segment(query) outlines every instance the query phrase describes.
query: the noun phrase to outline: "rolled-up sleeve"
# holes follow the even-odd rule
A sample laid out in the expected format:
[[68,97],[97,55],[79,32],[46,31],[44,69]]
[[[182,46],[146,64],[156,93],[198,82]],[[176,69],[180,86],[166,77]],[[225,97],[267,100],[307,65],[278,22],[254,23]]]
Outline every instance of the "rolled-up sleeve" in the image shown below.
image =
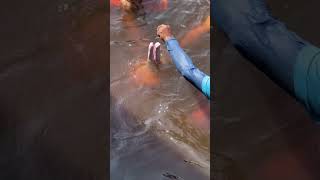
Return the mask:
[[294,67],[294,83],[295,93],[297,97],[306,107],[309,112],[310,112],[314,119],[320,122],[320,49],[316,47],[312,46],[307,46],[302,49],[298,56],[296,63]]

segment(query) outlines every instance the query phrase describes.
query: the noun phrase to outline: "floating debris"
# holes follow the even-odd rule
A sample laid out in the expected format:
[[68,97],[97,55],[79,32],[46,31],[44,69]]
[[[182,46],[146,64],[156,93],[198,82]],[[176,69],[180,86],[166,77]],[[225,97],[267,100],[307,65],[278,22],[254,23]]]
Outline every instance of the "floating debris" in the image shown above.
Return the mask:
[[205,168],[205,167],[198,163],[193,161],[185,160],[183,161],[192,165],[196,165],[200,167]]
[[168,172],[165,173],[161,175],[163,175],[163,176],[170,179],[171,180],[183,180],[183,178],[179,177]]
[[127,43],[132,43],[130,44],[136,43],[136,40],[126,40]]

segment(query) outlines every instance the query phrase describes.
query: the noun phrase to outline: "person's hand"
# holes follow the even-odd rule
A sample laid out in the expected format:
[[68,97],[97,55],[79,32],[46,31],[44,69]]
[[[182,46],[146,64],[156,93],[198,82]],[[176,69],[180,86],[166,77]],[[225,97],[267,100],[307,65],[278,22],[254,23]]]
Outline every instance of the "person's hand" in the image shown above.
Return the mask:
[[171,29],[169,25],[161,24],[163,25],[159,25],[157,28],[157,36],[164,41],[168,40],[168,39],[173,37],[172,32],[171,34]]

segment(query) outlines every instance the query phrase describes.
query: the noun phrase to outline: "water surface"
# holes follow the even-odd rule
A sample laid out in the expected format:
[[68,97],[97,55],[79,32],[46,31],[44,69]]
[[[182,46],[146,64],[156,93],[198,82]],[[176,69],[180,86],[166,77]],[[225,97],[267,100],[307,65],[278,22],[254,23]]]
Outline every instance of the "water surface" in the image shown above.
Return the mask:
[[[196,89],[177,72],[163,45],[161,59],[163,63],[158,66],[146,62],[147,50],[149,42],[155,42],[156,27],[163,23],[170,25],[176,37],[180,40],[191,30],[203,22],[209,14],[209,6],[208,1],[166,1],[167,5],[157,0],[144,1],[144,9],[140,15],[135,16],[122,12],[117,5],[111,6],[110,29],[110,46],[111,54],[110,65],[111,117],[111,177],[116,180],[121,179],[166,179],[165,172],[184,179],[209,179],[210,145],[209,101]],[[184,47],[186,51],[192,58],[195,65],[208,74],[210,70],[209,65],[209,38],[209,33],[202,33],[198,38]]]

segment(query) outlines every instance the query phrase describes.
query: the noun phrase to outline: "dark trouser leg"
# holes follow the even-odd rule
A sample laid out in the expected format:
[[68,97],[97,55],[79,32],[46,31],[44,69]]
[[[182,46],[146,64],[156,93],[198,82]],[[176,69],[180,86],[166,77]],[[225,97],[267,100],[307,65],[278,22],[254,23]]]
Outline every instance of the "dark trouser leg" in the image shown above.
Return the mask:
[[271,16],[264,0],[214,0],[212,3],[213,16],[217,23],[218,28],[223,30],[237,49],[262,71],[266,74],[279,85],[293,94],[294,90],[293,81],[293,68],[298,54],[301,49],[308,44],[308,43],[287,29],[284,24],[275,19]]

